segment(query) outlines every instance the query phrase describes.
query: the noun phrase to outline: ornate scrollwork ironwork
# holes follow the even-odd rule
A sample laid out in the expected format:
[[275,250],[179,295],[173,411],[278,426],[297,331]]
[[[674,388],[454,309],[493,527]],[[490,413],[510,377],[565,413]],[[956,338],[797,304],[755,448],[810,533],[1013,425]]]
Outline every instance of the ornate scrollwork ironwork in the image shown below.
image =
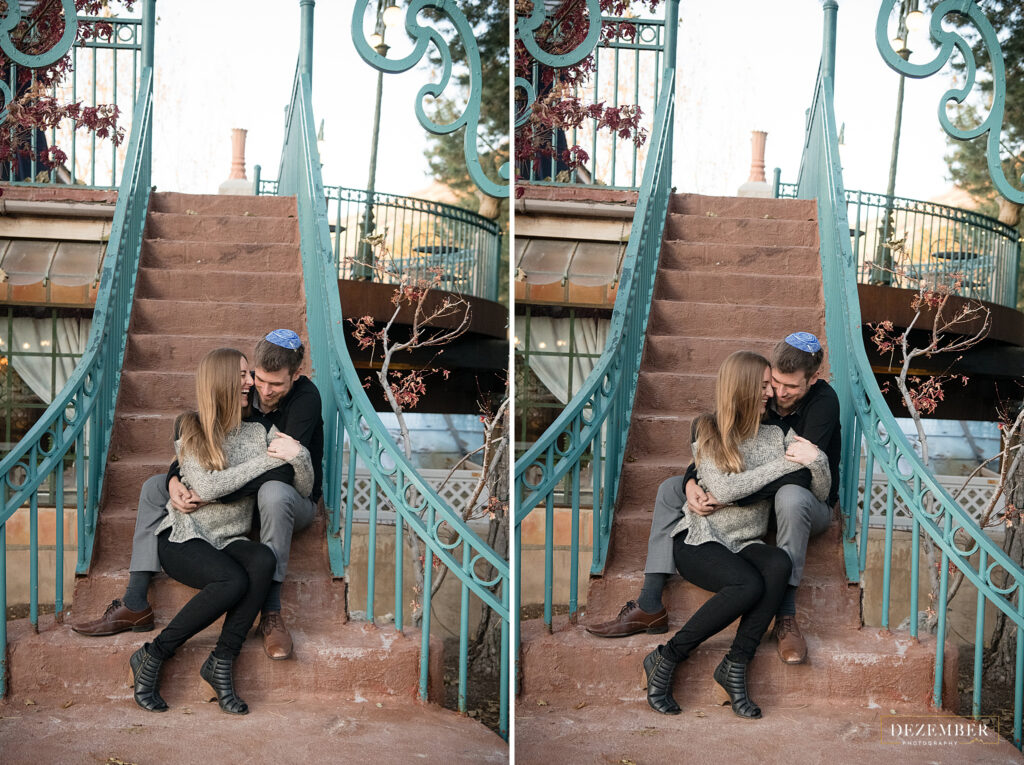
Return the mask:
[[[897,0],[882,0],[876,22],[876,44],[883,59],[889,67],[904,76],[920,79],[930,76],[943,68],[956,48],[965,60],[965,80],[962,87],[948,89],[940,99],[938,114],[939,121],[946,133],[957,140],[970,141],[987,133],[986,158],[990,177],[1000,194],[1010,201],[1019,204],[1024,204],[1024,191],[1013,187],[1004,174],[999,157],[999,144],[1004,118],[1006,87],[1004,60],[996,32],[978,5],[971,0],[944,0],[933,9],[929,25],[929,31],[932,41],[941,47],[929,63],[915,64],[903,59],[893,48],[888,38],[888,21]],[[943,28],[941,22],[944,16],[955,13],[967,17],[973,22],[989,54],[992,65],[992,104],[987,117],[977,126],[967,129],[960,128],[953,124],[946,112],[946,105],[951,101],[962,105],[975,84],[976,64],[971,47],[965,39],[954,30]]]
[[[52,65],[66,55],[74,43],[78,32],[78,18],[74,0],[61,0],[65,18],[64,30],[60,39],[53,47],[44,52],[33,54],[19,50],[11,37],[11,33],[23,19],[20,3],[12,1],[7,3],[7,11],[0,19],[0,49],[9,60],[19,66],[35,69]],[[8,115],[8,106],[15,96],[8,83],[0,79],[0,93],[3,97],[3,106],[0,110],[0,122],[5,121]]]
[[[537,31],[545,21],[546,15],[543,1],[535,0],[532,14],[516,19],[516,36],[533,59],[542,65],[554,68],[562,68],[576,65],[592,54],[600,39],[601,27],[601,14],[599,0],[586,0],[587,12],[591,21],[587,35],[579,45],[572,49],[560,54],[551,53],[542,49],[535,36]],[[514,87],[525,94],[525,98],[521,100],[524,105],[515,115],[514,125],[518,128],[526,122],[537,96],[533,83],[523,77],[515,77]]]
[[[507,198],[509,194],[510,165],[507,161],[499,169],[498,175],[505,183],[501,184],[488,177],[481,165],[477,147],[481,107],[482,73],[479,51],[472,28],[454,0],[411,0],[405,12],[405,31],[415,43],[412,52],[400,59],[390,59],[376,51],[365,37],[364,22],[365,12],[370,0],[356,0],[352,18],[352,39],[359,54],[368,64],[385,73],[401,73],[409,70],[423,58],[430,43],[434,44],[442,59],[442,70],[438,82],[425,84],[418,92],[414,108],[418,120],[427,131],[436,135],[448,135],[464,127],[464,153],[470,177],[484,193],[497,198]],[[417,20],[418,13],[426,7],[432,7],[447,15],[461,39],[467,55],[471,78],[469,98],[461,115],[448,124],[438,124],[426,114],[423,104],[425,97],[439,98],[451,80],[453,61],[450,46],[436,29],[421,25]]]

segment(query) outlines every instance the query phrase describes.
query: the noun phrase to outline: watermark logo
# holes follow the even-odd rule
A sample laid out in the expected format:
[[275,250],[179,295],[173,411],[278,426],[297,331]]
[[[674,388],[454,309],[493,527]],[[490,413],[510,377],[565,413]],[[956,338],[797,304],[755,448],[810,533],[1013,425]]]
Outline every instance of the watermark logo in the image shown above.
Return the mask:
[[882,744],[910,746],[957,746],[973,744],[996,744],[1000,739],[998,724],[994,728],[988,721],[976,721],[948,715],[882,715],[880,723]]

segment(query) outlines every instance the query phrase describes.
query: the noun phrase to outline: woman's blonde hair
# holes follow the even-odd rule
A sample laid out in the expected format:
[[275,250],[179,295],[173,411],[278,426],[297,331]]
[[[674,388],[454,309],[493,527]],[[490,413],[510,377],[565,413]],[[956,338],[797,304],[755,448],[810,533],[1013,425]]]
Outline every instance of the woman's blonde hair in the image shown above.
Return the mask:
[[241,394],[240,362],[245,356],[240,351],[230,348],[219,348],[210,352],[200,361],[196,374],[196,390],[198,411],[186,414],[179,419],[178,427],[181,444],[181,455],[189,454],[195,457],[205,470],[222,470],[228,466],[222,448],[225,436],[240,425],[242,414],[239,402]]
[[743,470],[743,462],[738,444],[756,435],[761,419],[761,396],[764,370],[770,366],[768,360],[758,354],[748,351],[737,351],[729,356],[719,368],[715,391],[715,413],[701,415],[695,423],[696,443],[695,464],[699,465],[703,459],[709,459],[722,470],[733,473]]

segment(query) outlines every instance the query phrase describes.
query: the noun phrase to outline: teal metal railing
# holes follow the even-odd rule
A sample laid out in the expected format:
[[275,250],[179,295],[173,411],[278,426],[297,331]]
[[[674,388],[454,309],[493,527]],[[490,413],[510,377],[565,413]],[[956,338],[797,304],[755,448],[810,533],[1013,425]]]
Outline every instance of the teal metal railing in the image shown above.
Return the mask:
[[[361,463],[371,476],[369,507],[369,546],[366,617],[372,623],[378,610],[375,575],[378,506],[383,502],[395,509],[395,562],[391,610],[397,630],[405,629],[404,538],[413,534],[426,552],[415,564],[422,568],[420,681],[419,697],[427,700],[430,653],[431,597],[436,568],[443,566],[460,581],[458,708],[465,712],[471,596],[486,605],[501,620],[501,650],[499,704],[499,731],[508,736],[508,703],[509,573],[506,558],[488,546],[418,473],[384,427],[368,399],[348,353],[344,335],[346,325],[340,301],[316,138],[311,96],[311,37],[304,34],[288,114],[280,168],[278,194],[296,195],[307,309],[307,323],[314,377],[322,394],[325,429],[324,460],[324,501],[328,517],[328,548],[333,573],[341,577],[350,563],[354,492],[349,490],[342,501],[344,482],[353,487],[357,466]],[[303,29],[312,29],[312,3],[303,6]],[[351,459],[343,459],[346,448],[351,449]]]
[[[593,66],[584,81],[572,84],[571,94],[585,104],[602,104],[607,107],[638,106],[642,111],[641,127],[649,134],[653,127],[663,71],[667,67],[666,50],[669,29],[674,40],[677,18],[668,12],[665,19],[601,17],[597,0],[588,3],[590,18],[601,18],[601,33],[587,49],[585,41],[573,57],[550,54],[548,50],[558,47],[559,25],[556,19],[550,34],[541,42],[534,38],[540,22],[533,23],[530,16],[521,18],[517,25],[517,35],[527,47],[533,60],[528,77],[517,79],[516,128],[521,128],[526,123],[534,104],[562,86],[560,69],[592,55]],[[533,137],[537,151],[533,161],[519,161],[517,169],[519,179],[541,185],[580,184],[634,190],[640,188],[647,147],[624,140],[614,131],[598,127],[597,117],[586,117],[579,126],[566,131],[555,129]],[[567,170],[563,154],[574,146],[579,146],[588,156],[579,169]],[[534,12],[544,15],[544,3],[534,3]],[[517,134],[517,141],[525,138]]]
[[817,200],[826,309],[826,324],[833,383],[840,398],[843,441],[840,496],[844,526],[844,547],[848,577],[854,582],[865,569],[870,505],[866,501],[860,518],[856,512],[861,452],[866,455],[864,496],[871,496],[872,483],[879,468],[884,475],[887,502],[882,597],[882,626],[888,628],[892,561],[894,505],[897,496],[912,514],[910,593],[910,635],[918,637],[918,586],[921,538],[926,534],[941,555],[939,566],[940,587],[934,607],[937,613],[933,705],[941,708],[947,626],[948,586],[952,568],[977,588],[976,605],[977,618],[973,668],[973,715],[980,715],[982,695],[982,663],[986,609],[999,608],[1016,627],[1017,643],[1014,688],[1014,743],[1021,748],[1021,721],[1024,708],[1024,570],[987,536],[937,481],[899,428],[879,390],[864,349],[857,285],[857,262],[852,247],[833,107],[837,0],[826,0],[823,55],[809,116],[798,182],[798,198]]
[[515,462],[515,547],[517,575],[513,609],[518,614],[521,601],[522,523],[534,509],[544,506],[544,622],[550,629],[552,618],[555,495],[566,475],[571,477],[571,535],[569,578],[569,618],[574,618],[577,611],[581,465],[589,462],[593,484],[593,534],[591,574],[600,574],[605,563],[626,442],[670,196],[672,137],[675,95],[674,69],[670,66],[664,70],[651,147],[625,255],[606,348],[582,387],[543,435]]
[[[373,193],[373,218],[377,232],[387,232],[386,241],[392,260],[372,273],[372,281],[398,285],[403,275],[413,280],[430,279],[435,271],[440,274],[440,288],[494,301],[499,299],[501,231],[497,223],[466,209],[434,201],[378,192]],[[368,191],[337,186],[326,186],[327,216],[330,226],[333,257],[340,279],[360,278],[359,264],[368,257],[361,239]],[[277,181],[260,179],[259,194],[277,194]]]
[[[850,224],[851,249],[855,257],[857,282],[863,284],[881,284],[916,289],[921,279],[933,279],[943,284],[956,274],[960,279],[964,296],[1012,308],[1017,308],[1017,272],[1020,255],[1020,238],[1017,230],[991,217],[972,211],[930,202],[859,191],[846,191],[847,218]],[[906,240],[903,259],[897,264],[889,264],[890,271],[881,271],[874,265],[888,263],[889,249],[883,247],[884,222],[887,215],[891,216],[890,230],[895,238]],[[796,197],[798,185],[782,183],[777,186],[776,197]]]
[[[63,534],[67,480],[72,484],[76,509],[77,545],[76,573],[85,573],[90,563],[95,539],[97,514],[103,487],[104,471],[112,428],[151,187],[154,0],[147,0],[143,17],[146,33],[139,90],[133,115],[133,126],[109,239],[100,274],[100,284],[86,349],[68,382],[29,432],[0,463],[0,697],[6,692],[7,662],[6,580],[7,564],[6,523],[18,512],[29,513],[29,619],[34,628],[38,626],[39,600],[39,556],[38,523],[41,489],[52,484],[56,521],[55,609],[59,619],[64,610]],[[74,451],[71,473],[65,474],[65,459]]]
[[[112,105],[120,111],[119,125],[129,137],[132,126],[124,124],[123,119],[134,115],[140,80],[143,45],[143,20],[139,18],[106,18],[78,16],[78,40],[67,53],[71,60],[71,68],[61,84],[50,86],[48,94],[60,103],[81,103],[84,110],[100,105]],[[118,188],[127,153],[126,143],[117,147],[110,138],[99,138],[93,130],[86,136],[78,136],[81,128],[78,120],[68,118],[46,132],[46,145],[60,147],[68,157],[65,163],[49,168],[36,160],[38,136],[34,131],[27,142],[31,149],[30,178],[10,181],[18,185],[74,184],[86,188]],[[8,86],[13,93],[17,90],[17,64],[10,67]],[[6,178],[18,178],[12,161],[8,163]]]

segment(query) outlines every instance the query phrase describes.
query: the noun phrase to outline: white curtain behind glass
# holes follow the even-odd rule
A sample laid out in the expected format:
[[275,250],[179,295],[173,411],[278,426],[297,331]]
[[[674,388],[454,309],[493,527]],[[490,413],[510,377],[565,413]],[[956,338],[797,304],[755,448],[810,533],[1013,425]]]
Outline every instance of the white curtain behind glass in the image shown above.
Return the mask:
[[[15,371],[38,398],[48,404],[52,401],[53,393],[60,391],[73,372],[79,359],[67,356],[25,356],[20,354],[33,352],[81,355],[85,350],[92,319],[68,318],[56,318],[56,334],[51,318],[39,319],[21,317],[13,319],[13,337],[7,338],[8,326],[7,321],[0,321],[0,353],[6,356],[13,350],[14,354],[8,357]],[[57,344],[53,348],[54,338]]]
[[[595,365],[606,344],[610,320],[597,318],[577,318],[572,321],[574,335],[573,348],[576,356],[570,360],[570,319],[541,316],[531,316],[529,326],[529,366],[544,385],[562,404],[566,404],[580,388]],[[521,344],[527,341],[526,316],[516,316],[516,336],[520,344],[519,350],[524,350]],[[534,355],[533,351],[560,352],[565,356],[548,356]],[[570,363],[572,370],[572,390],[569,389]],[[593,358],[579,356],[578,354],[594,354]]]

